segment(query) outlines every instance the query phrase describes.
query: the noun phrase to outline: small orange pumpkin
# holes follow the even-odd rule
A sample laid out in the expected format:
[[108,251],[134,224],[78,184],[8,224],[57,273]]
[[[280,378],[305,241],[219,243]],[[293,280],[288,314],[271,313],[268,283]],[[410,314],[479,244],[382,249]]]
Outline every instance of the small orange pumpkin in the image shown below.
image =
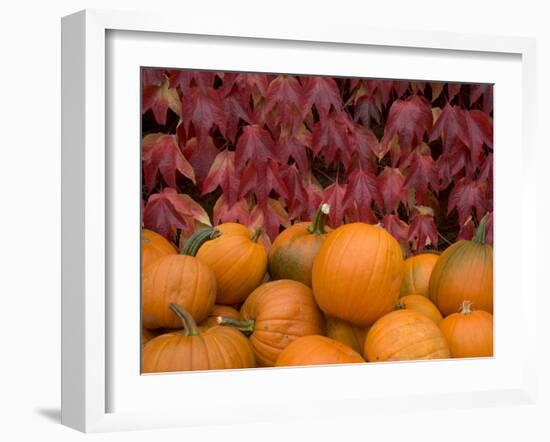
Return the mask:
[[428,298],[429,294],[429,284],[431,273],[440,255],[433,253],[423,253],[418,255],[407,258],[404,263],[404,276],[400,291],[400,296],[404,296],[412,294],[422,295]]
[[449,247],[442,253],[433,269],[430,279],[429,290],[430,298],[445,317],[458,311],[464,301],[470,301],[475,308],[493,313],[493,248],[485,243],[485,229],[487,218],[487,214],[480,222],[473,240],[460,240]]
[[450,358],[449,346],[443,334],[437,325],[425,315],[413,310],[404,309],[391,312],[376,321],[369,331],[365,342],[364,353],[369,362],[392,361]]
[[327,315],[341,319],[361,327],[369,326],[386,313],[391,312],[397,301],[403,276],[404,262],[401,249],[396,239],[383,228],[362,223],[351,223],[339,227],[328,234],[315,259],[312,272],[313,290],[315,298],[319,306]]
[[325,321],[326,335],[332,339],[340,342],[350,347],[359,353],[363,353],[364,344],[367,333],[367,328],[358,327],[336,318],[329,317],[325,317]]
[[250,335],[250,342],[255,354],[257,364],[261,366],[274,366],[280,353],[289,344],[300,337],[315,334],[323,334],[324,323],[322,314],[315,303],[311,289],[304,284],[291,280],[279,280],[263,284],[252,292],[241,308],[242,321],[236,321],[231,318],[219,317],[218,322],[223,325],[233,326]]
[[424,296],[415,294],[411,294],[400,298],[398,303],[395,308],[398,309],[406,309],[418,311],[434,321],[438,325],[443,318],[441,314],[437,308],[429,299]]
[[176,255],[177,251],[174,245],[172,244],[162,236],[153,231],[146,229],[142,229],[141,234],[141,249],[142,269],[146,267],[149,264],[157,259],[167,255]]
[[204,320],[214,305],[216,294],[216,282],[214,273],[206,264],[194,257],[197,249],[206,241],[220,235],[216,229],[208,228],[198,232],[190,238],[182,250],[182,255],[168,255],[154,261],[142,270],[142,323],[144,327],[151,329],[167,328],[171,329],[179,327],[181,323],[177,316],[168,308],[171,303],[182,304],[198,322]]
[[342,343],[324,336],[316,335],[300,337],[288,345],[280,354],[276,362],[276,366],[295,366],[318,365],[357,363],[366,362],[361,355],[353,349]]
[[314,259],[327,234],[332,229],[325,227],[326,218],[331,207],[327,204],[322,204],[319,208],[312,222],[303,222],[297,223],[286,229],[277,236],[271,247],[268,260],[269,264],[269,272],[273,280],[284,279],[289,279],[298,281],[310,287],[312,284],[311,276]]
[[488,357],[493,356],[493,315],[487,312],[480,310],[471,310],[471,302],[465,301],[462,305],[459,313],[455,313],[448,316],[439,324],[439,326],[450,345],[451,357],[456,358],[481,357]]
[[264,246],[257,241],[262,233],[261,228],[253,233],[245,226],[237,223],[224,223],[216,227],[222,234],[217,238],[203,244],[199,249],[196,255],[198,259],[208,265],[215,274],[217,286],[216,302],[220,304],[229,305],[241,303],[262,281],[267,269],[267,256]]
[[242,333],[235,329],[224,327],[213,327],[201,333],[193,318],[186,310],[175,304],[171,304],[170,308],[183,324],[183,330],[161,335],[148,342],[142,350],[142,373],[151,373],[197,370],[211,370],[247,368],[254,367],[254,355],[247,339]]

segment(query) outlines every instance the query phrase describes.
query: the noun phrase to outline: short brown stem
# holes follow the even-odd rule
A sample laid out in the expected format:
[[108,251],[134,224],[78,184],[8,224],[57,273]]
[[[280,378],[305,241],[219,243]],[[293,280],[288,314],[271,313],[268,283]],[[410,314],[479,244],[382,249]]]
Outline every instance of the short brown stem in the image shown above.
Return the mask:
[[233,318],[225,316],[218,316],[216,319],[219,325],[229,326],[235,328],[239,330],[248,336],[254,332],[255,320],[237,320]]
[[311,225],[308,229],[309,233],[321,235],[326,233],[325,226],[327,217],[330,212],[330,205],[326,203],[322,203],[319,207],[315,215]]
[[195,321],[189,312],[179,305],[174,303],[170,303],[170,308],[178,317],[181,321],[183,326],[183,331],[182,333],[186,336],[196,336],[201,335]]
[[264,228],[262,227],[256,229],[250,239],[254,242],[257,242],[258,240],[264,232]]

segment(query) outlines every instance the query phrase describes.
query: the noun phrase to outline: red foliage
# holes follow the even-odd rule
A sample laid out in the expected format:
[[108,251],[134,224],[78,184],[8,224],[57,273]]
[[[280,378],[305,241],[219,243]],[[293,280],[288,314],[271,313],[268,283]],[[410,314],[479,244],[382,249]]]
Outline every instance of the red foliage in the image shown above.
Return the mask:
[[330,204],[329,224],[334,227],[346,222],[380,223],[397,238],[407,253],[430,249],[443,249],[458,239],[471,237],[481,217],[490,212],[486,238],[492,243],[493,85],[437,82],[333,78],[317,76],[275,75],[153,69],[142,69],[142,93],[143,225],[177,241],[178,234],[188,235],[199,224],[237,221],[252,227],[263,227],[271,239],[292,222],[310,219],[321,202]]

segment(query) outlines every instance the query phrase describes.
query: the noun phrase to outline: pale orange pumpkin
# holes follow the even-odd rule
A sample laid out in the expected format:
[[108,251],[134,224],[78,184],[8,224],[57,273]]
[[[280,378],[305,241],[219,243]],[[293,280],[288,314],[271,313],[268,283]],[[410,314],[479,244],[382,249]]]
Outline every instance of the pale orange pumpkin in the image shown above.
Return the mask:
[[322,314],[315,302],[310,288],[303,284],[292,280],[279,280],[266,283],[255,289],[245,302],[241,308],[242,321],[236,321],[231,318],[219,317],[218,323],[235,327],[250,335],[250,342],[255,354],[257,364],[261,366],[273,366],[282,350],[289,344],[300,337],[315,334],[324,334],[324,323]]
[[400,296],[404,296],[414,294],[429,297],[429,284],[431,273],[440,255],[433,253],[423,253],[418,255],[407,258],[404,263],[404,276],[400,291]]
[[330,317],[325,317],[325,328],[327,337],[340,342],[350,347],[356,351],[362,354],[367,333],[367,328],[359,327],[348,323],[339,319]]
[[400,298],[398,303],[395,308],[398,309],[406,309],[418,311],[434,321],[434,323],[439,324],[443,318],[441,314],[437,308],[429,299],[422,295],[412,294]]
[[225,223],[215,227],[222,233],[219,237],[203,244],[195,256],[211,268],[216,278],[217,290],[216,302],[219,304],[230,305],[243,302],[246,298],[262,281],[267,270],[267,256],[264,246],[258,240],[262,232],[261,228],[253,234],[246,226],[236,223]]
[[461,240],[448,247],[440,256],[431,274],[429,288],[430,298],[445,317],[458,311],[464,301],[470,301],[475,309],[483,310],[492,313],[493,309],[493,248],[485,243],[485,230],[487,215],[481,221],[477,229],[473,240]]
[[380,226],[374,226],[362,223],[353,223],[340,226],[329,234],[320,248],[314,262],[312,276],[314,296],[321,309],[329,316],[338,318],[361,327],[369,326],[386,313],[391,312],[397,301],[403,276],[404,263],[401,249],[396,239]]
[[174,245],[167,240],[162,236],[153,231],[146,229],[142,229],[141,234],[141,249],[142,269],[157,259],[167,255],[176,255],[177,251]]
[[327,204],[322,204],[319,208],[312,222],[303,222],[297,223],[286,229],[277,236],[271,247],[268,260],[269,272],[273,280],[282,279],[289,279],[299,281],[310,287],[312,284],[311,275],[314,260],[321,245],[324,241],[328,232],[333,230],[325,226],[326,218],[331,207]]
[[448,316],[440,322],[439,326],[450,346],[451,357],[456,358],[481,357],[488,357],[493,356],[493,315],[487,312],[480,310],[472,310],[471,305],[467,300],[462,305],[459,313],[454,313]]
[[205,320],[214,304],[216,293],[216,282],[214,273],[206,264],[194,257],[197,249],[206,241],[220,235],[217,230],[210,228],[199,231],[190,238],[183,249],[181,255],[168,255],[156,260],[142,270],[142,323],[144,327],[151,329],[158,329],[163,328],[172,329],[181,326],[181,320],[168,308],[171,303],[181,304],[197,321]]
[[254,367],[254,355],[247,339],[240,331],[231,328],[218,326],[201,332],[192,317],[186,310],[175,304],[171,304],[170,308],[183,324],[183,330],[161,335],[149,341],[142,350],[142,373],[151,373],[197,370],[211,370],[249,368]]
[[370,328],[365,342],[364,353],[369,362],[433,359],[450,358],[449,344],[438,326],[430,319],[424,315],[414,310],[403,309],[394,311],[382,317]]
[[340,342],[324,336],[316,335],[300,337],[288,345],[280,354],[276,362],[276,366],[296,366],[319,365],[337,364],[360,363],[365,362],[362,356],[352,348]]

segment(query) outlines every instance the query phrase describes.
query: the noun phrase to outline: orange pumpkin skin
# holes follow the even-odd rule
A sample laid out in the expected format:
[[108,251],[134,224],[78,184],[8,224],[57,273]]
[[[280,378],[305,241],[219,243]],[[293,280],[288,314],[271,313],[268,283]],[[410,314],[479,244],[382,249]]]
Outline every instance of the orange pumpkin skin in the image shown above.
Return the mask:
[[189,311],[192,316],[199,322],[205,319],[213,306],[216,295],[216,282],[214,274],[208,266],[192,256],[178,255],[169,255],[155,261],[149,266],[143,270],[142,293],[142,322],[145,327],[151,329],[165,328],[172,329],[180,327],[181,323],[175,315],[169,309],[169,303],[175,303],[180,304]]
[[350,347],[357,352],[362,353],[367,332],[367,328],[358,327],[336,318],[326,317],[325,320],[325,328],[327,337],[342,343]]
[[209,266],[215,274],[217,287],[216,303],[227,305],[241,303],[261,283],[267,270],[267,256],[264,246],[258,241],[259,235],[255,235],[245,226],[235,223],[226,223],[215,227],[221,232],[221,236],[203,244],[197,252],[197,258]]
[[450,358],[449,346],[443,334],[435,323],[424,315],[413,310],[404,309],[391,312],[381,318],[372,326],[367,335],[364,350],[364,354],[369,362],[393,361]]
[[277,360],[276,366],[296,366],[319,365],[337,364],[358,363],[364,363],[365,361],[361,355],[353,349],[342,343],[324,336],[316,335],[312,335],[299,338],[292,342],[282,351]]
[[143,348],[147,342],[148,342],[157,336],[157,335],[150,330],[149,330],[143,327],[142,326],[141,341],[141,347]]
[[198,370],[211,370],[249,368],[254,367],[254,355],[247,339],[240,331],[231,328],[218,326],[211,328],[201,333],[193,323],[191,335],[187,327],[182,331],[163,334],[153,339],[146,344],[142,352],[142,373],[153,373]]
[[315,298],[319,306],[327,315],[341,319],[361,327],[369,326],[385,314],[392,311],[397,301],[403,276],[404,263],[401,249],[397,241],[384,228],[361,223],[352,223],[338,227],[328,235],[315,258],[312,275],[313,289]]
[[485,222],[480,222],[476,235],[476,240],[461,240],[452,245],[441,254],[431,274],[429,289],[430,298],[445,317],[459,311],[460,307],[464,301],[470,301],[476,310],[482,310],[493,313],[493,251],[491,246],[484,243]]
[[157,259],[167,255],[173,255],[177,254],[177,248],[162,236],[153,231],[146,229],[142,229],[141,236],[142,269],[146,267],[149,264]]
[[325,227],[324,223],[330,207],[324,203],[319,209],[313,222],[303,222],[297,223],[286,229],[277,236],[271,247],[268,260],[269,266],[269,272],[273,280],[284,279],[289,279],[301,282],[309,287],[313,286],[311,275],[314,260],[322,244],[325,240],[327,235],[332,229]]
[[240,312],[244,321],[254,321],[252,333],[249,339],[255,354],[257,364],[261,366],[274,366],[280,353],[289,344],[300,337],[315,334],[323,334],[324,328],[323,316],[315,302],[310,288],[299,282],[290,280],[278,280],[261,285],[249,296],[243,305]]
[[416,311],[423,314],[432,320],[435,324],[439,324],[443,318],[440,312],[437,308],[429,299],[422,295],[412,294],[400,298],[399,302],[396,306],[396,309],[407,309]]
[[467,307],[463,306],[461,312],[452,314],[443,319],[439,325],[440,328],[450,345],[451,357],[456,358],[483,357],[488,357],[493,356],[493,315],[487,312],[480,310],[471,311],[468,303]]
[[217,321],[217,316],[223,316],[232,318],[236,320],[240,320],[242,319],[239,311],[232,307],[223,305],[214,305],[207,318],[202,322],[199,325],[200,330],[203,331],[209,328],[219,325]]
[[404,296],[412,294],[421,295],[429,298],[429,284],[431,273],[440,255],[433,253],[423,253],[406,259],[404,263],[404,273],[403,280],[400,291],[400,296]]

